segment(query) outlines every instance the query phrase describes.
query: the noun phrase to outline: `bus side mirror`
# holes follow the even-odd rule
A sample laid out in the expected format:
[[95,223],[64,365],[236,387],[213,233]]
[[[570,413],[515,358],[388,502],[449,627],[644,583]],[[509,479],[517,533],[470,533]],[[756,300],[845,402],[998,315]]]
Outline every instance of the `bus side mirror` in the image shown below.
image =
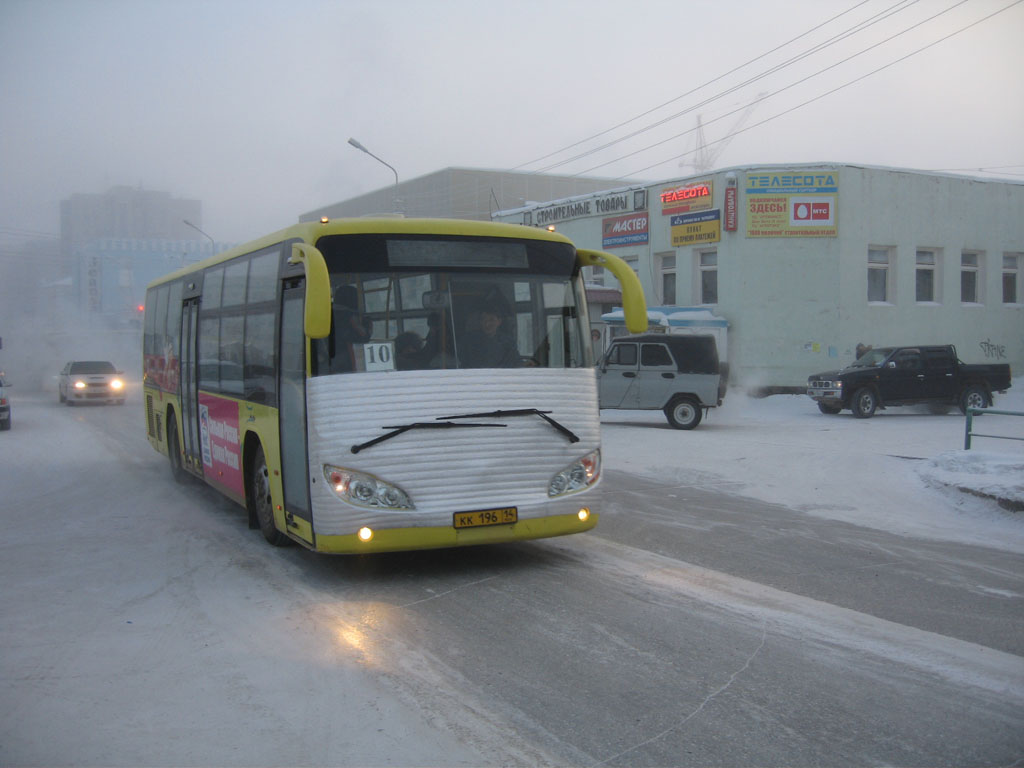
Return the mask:
[[577,249],[577,257],[582,266],[599,266],[609,270],[621,284],[623,298],[623,310],[627,329],[633,333],[644,333],[648,328],[648,321],[646,304],[641,284],[636,274],[624,260],[610,253],[584,249]]
[[311,245],[303,243],[293,243],[291,255],[288,260],[289,264],[303,264],[305,273],[305,314],[304,318],[305,334],[309,337],[315,339],[327,337],[330,332],[332,311],[329,275],[324,258],[318,249]]

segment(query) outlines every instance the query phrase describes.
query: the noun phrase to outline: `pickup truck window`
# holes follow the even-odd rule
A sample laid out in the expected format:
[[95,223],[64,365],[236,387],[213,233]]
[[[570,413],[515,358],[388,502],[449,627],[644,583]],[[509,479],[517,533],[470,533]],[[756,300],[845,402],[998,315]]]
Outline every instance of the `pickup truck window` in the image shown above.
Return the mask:
[[954,357],[946,350],[927,350],[924,352],[925,364],[928,369],[942,369],[952,367],[954,363]]
[[867,368],[880,366],[892,352],[893,348],[880,348],[870,350],[861,357],[852,363],[850,367],[865,367]]
[[921,356],[917,350],[909,350],[898,353],[895,359],[896,367],[905,370],[917,370],[922,367]]

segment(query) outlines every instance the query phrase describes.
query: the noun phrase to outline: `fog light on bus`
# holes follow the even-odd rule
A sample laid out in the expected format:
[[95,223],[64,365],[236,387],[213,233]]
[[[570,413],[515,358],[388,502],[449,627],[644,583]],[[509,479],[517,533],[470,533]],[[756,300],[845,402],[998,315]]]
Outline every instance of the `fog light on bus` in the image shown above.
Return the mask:
[[399,487],[368,474],[345,468],[324,464],[324,475],[335,495],[345,502],[355,505],[369,508],[402,510],[415,508],[407,494]]
[[553,477],[549,483],[548,496],[556,497],[585,490],[594,484],[598,480],[600,472],[600,449],[596,449],[565,468]]
[[362,527],[358,532],[358,537],[361,541],[365,542],[369,542],[373,538],[374,534],[373,530],[368,527]]
[[578,518],[581,522],[585,522],[589,519],[590,513],[589,509],[584,507],[579,510],[577,514]]

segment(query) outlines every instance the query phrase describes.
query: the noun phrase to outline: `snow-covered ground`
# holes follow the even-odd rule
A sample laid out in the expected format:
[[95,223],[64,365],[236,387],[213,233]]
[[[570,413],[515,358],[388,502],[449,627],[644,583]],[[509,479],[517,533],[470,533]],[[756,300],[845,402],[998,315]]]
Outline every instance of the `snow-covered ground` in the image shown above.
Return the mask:
[[[804,395],[778,395],[758,399],[730,390],[721,408],[713,409],[694,431],[678,431],[669,427],[661,411],[602,411],[604,466],[672,482],[710,487],[787,506],[811,514],[910,535],[973,543],[1024,552],[1024,512],[1003,508],[995,498],[1024,505],[1024,441],[974,437],[971,450],[964,450],[965,418],[954,408],[948,415],[933,415],[918,407],[889,408],[864,421],[845,413],[831,417],[821,414],[812,400]],[[1024,437],[1024,417],[987,414],[974,421],[973,432]],[[994,409],[1024,412],[1024,377],[1018,377],[1006,394],[995,396]]]

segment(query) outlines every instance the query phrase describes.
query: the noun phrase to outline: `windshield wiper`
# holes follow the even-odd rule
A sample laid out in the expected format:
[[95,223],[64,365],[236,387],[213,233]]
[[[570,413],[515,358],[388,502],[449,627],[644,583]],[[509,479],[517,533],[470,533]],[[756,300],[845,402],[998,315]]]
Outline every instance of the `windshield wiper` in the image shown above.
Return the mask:
[[433,429],[456,428],[487,427],[503,427],[507,425],[494,423],[471,423],[451,422],[440,421],[442,422],[417,422],[405,425],[395,426],[384,426],[383,429],[388,429],[392,431],[366,442],[351,446],[350,450],[354,454],[394,437],[414,429]]
[[552,418],[548,416],[551,411],[544,411],[534,408],[526,409],[498,410],[491,412],[438,417],[439,420],[448,420],[474,418],[503,418],[530,415],[536,415],[543,419],[558,431],[567,437],[571,443],[579,442],[580,438],[569,429]]

